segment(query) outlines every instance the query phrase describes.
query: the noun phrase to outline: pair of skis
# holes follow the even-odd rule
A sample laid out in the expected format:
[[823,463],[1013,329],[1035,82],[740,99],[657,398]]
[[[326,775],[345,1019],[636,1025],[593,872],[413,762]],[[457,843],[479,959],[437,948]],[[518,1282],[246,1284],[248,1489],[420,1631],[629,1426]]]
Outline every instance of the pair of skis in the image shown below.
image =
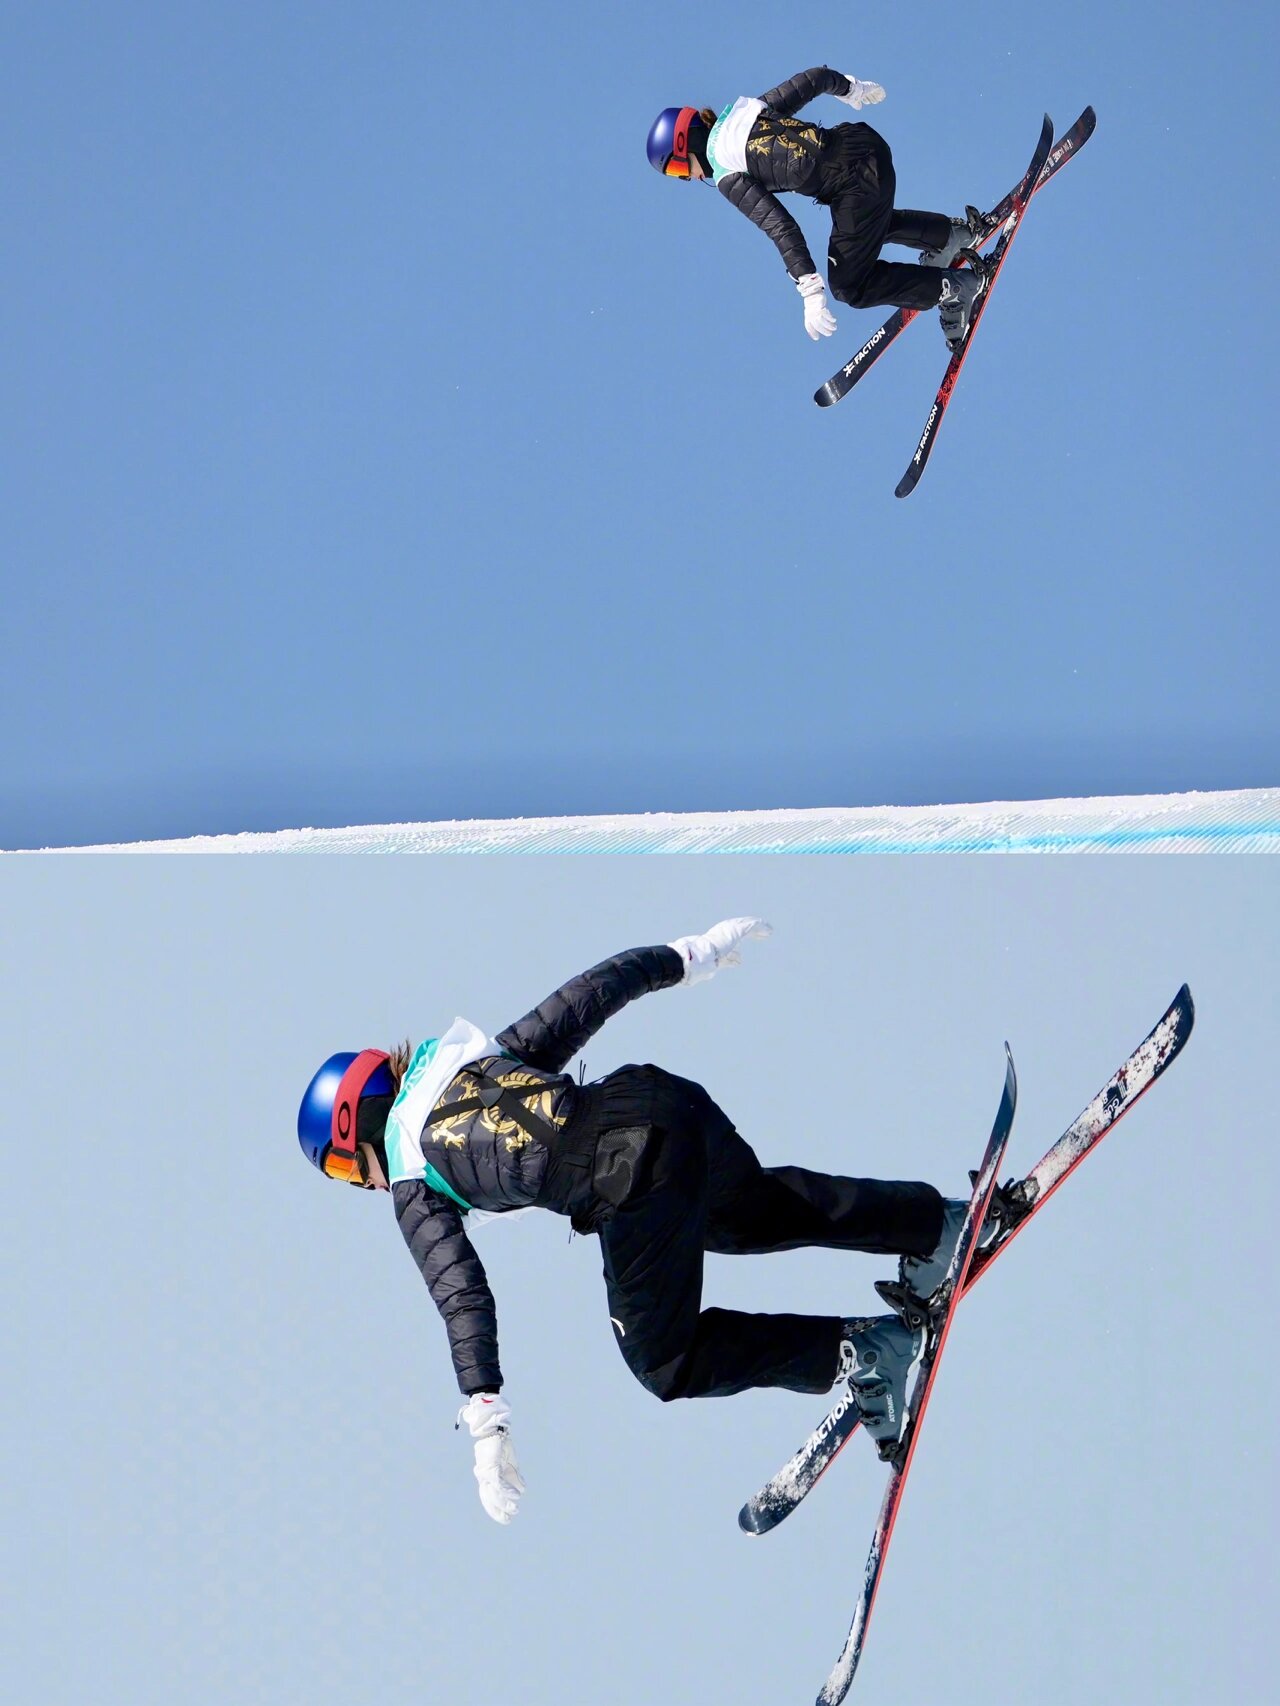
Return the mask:
[[[946,1281],[929,1303],[929,1337],[909,1403],[910,1420],[894,1462],[874,1534],[862,1590],[845,1646],[818,1698],[818,1706],[837,1706],[850,1686],[862,1649],[885,1557],[938,1362],[958,1302],[1074,1170],[1180,1054],[1194,1027],[1194,1004],[1188,987],[1184,984],[1156,1026],[1025,1177],[998,1190],[994,1181],[1015,1111],[1016,1083],[1007,1050],[1006,1082],[1001,1104]],[[768,1533],[797,1508],[859,1427],[860,1417],[851,1396],[846,1392],[790,1461],[741,1510],[738,1523],[748,1534]],[[988,1210],[994,1206],[999,1230],[985,1234]],[[885,1286],[885,1294],[897,1304],[896,1287]]]
[[[976,303],[965,338],[949,362],[912,460],[895,490],[898,497],[906,497],[916,486],[932,451],[959,374],[999,272],[1030,200],[1085,144],[1096,126],[1096,114],[1090,105],[1056,144],[1052,140],[1052,121],[1047,115],[1027,172],[987,218],[988,228],[978,247],[996,239],[997,246],[987,265],[989,276],[985,291]],[[920,311],[900,307],[837,373],[815,392],[815,402],[826,408],[842,400]],[[951,266],[967,264],[961,256]]]

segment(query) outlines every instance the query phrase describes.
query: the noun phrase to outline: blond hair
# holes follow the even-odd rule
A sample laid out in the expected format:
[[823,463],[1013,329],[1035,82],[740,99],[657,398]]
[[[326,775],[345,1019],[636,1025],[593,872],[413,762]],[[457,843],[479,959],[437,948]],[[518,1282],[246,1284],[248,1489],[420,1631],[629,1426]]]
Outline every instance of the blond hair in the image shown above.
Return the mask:
[[392,1048],[386,1063],[394,1081],[395,1091],[399,1092],[404,1075],[407,1070],[414,1051],[413,1045],[408,1038]]

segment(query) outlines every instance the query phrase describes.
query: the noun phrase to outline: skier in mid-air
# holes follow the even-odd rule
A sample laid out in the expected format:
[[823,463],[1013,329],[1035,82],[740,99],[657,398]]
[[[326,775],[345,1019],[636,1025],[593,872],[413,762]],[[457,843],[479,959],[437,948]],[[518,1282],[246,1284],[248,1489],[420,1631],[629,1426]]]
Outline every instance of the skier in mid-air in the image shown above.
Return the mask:
[[[805,330],[814,339],[833,334],[837,325],[801,229],[776,196],[783,191],[808,195],[831,210],[832,230],[828,252],[828,281],[832,296],[853,307],[894,306],[922,310],[938,306],[944,335],[952,349],[961,344],[987,280],[982,261],[966,270],[951,268],[960,251],[981,242],[989,228],[977,209],[967,208],[965,219],[894,207],[896,180],[889,143],[866,122],[842,123],[829,130],[794,116],[818,95],[831,94],[857,111],[884,100],[884,88],[822,66],[805,71],[756,98],[741,96],[722,109],[665,108],[649,130],[647,159],[661,174],[682,180],[711,182],[773,240],[803,300]],[[921,251],[919,264],[885,262],[879,256],[886,242]]]
[[[708,979],[722,966],[738,964],[742,941],[770,933],[758,919],[736,918],[670,944],[628,950],[580,974],[495,1038],[459,1017],[442,1036],[389,1054],[375,1049],[330,1056],[307,1087],[297,1119],[302,1152],[326,1175],[369,1189],[391,1190],[397,1222],[446,1325],[485,1512],[500,1523],[512,1520],[524,1487],[511,1446],[492,1293],[467,1231],[469,1215],[542,1207],[570,1217],[575,1230],[600,1236],[610,1315],[622,1355],[636,1378],[661,1400],[726,1394],[766,1385],[819,1393],[844,1380],[881,1455],[890,1454],[906,1427],[908,1382],[925,1346],[925,1330],[910,1331],[896,1314],[869,1318],[745,1313],[701,1306],[704,1252],[740,1254],[813,1246],[899,1255],[901,1283],[923,1298],[943,1281],[968,1203],[944,1198],[932,1185],[826,1175],[791,1165],[765,1168],[704,1088],[653,1065],[626,1065],[593,1082],[577,1083],[564,1069],[604,1022],[640,994]],[[800,1075],[806,1091],[827,1071],[839,1082],[839,1063],[816,1050]]]

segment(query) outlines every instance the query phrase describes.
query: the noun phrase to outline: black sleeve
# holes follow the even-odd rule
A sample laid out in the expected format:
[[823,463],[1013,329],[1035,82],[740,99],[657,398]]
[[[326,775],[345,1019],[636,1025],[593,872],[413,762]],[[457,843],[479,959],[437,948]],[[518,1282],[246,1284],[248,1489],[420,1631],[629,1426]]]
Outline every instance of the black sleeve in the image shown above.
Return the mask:
[[460,1390],[465,1396],[482,1389],[497,1390],[501,1385],[495,1304],[483,1267],[463,1227],[461,1215],[455,1203],[431,1190],[422,1180],[398,1181],[393,1188],[394,1207],[400,1229],[446,1326],[450,1350]]
[[791,277],[796,280],[817,271],[800,227],[775,196],[743,171],[728,174],[719,180],[718,187],[728,200],[756,224],[776,245]]
[[806,70],[765,93],[761,98],[766,106],[786,117],[793,116],[811,101],[824,94],[847,95],[851,86],[848,77],[823,65]]
[[638,996],[680,983],[685,966],[679,953],[667,946],[637,948],[606,960],[577,976],[495,1038],[500,1047],[524,1063],[541,1071],[562,1072],[569,1061],[610,1018]]

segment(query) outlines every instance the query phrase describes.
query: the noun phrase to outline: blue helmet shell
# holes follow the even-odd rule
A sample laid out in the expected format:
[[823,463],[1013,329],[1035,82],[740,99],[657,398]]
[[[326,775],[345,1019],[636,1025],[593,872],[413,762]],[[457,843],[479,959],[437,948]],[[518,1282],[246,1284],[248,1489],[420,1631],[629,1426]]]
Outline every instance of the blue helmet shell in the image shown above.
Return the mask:
[[670,107],[662,111],[652,125],[647,138],[647,158],[655,170],[666,175],[673,158],[682,158],[687,162],[689,132],[695,129],[705,134],[707,127],[699,109],[687,107]]
[[[359,1051],[336,1053],[328,1058],[314,1075],[303,1096],[298,1115],[297,1127],[299,1142],[303,1153],[312,1164],[323,1171],[323,1159],[331,1141],[333,1107],[342,1078]],[[396,1083],[386,1062],[376,1067],[366,1084],[361,1095],[394,1095]]]

